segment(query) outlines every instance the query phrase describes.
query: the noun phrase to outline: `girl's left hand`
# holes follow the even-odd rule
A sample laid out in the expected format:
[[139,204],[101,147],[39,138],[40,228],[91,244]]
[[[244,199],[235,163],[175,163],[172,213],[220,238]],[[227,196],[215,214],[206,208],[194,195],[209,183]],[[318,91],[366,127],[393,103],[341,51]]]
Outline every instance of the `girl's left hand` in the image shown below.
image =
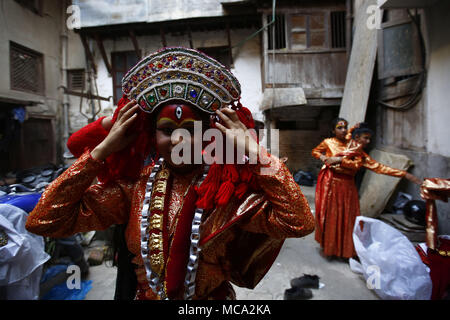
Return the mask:
[[405,178],[418,185],[421,185],[422,183],[424,181],[415,176],[407,172],[405,176]]
[[224,108],[215,111],[216,113],[222,121],[222,123],[216,122],[215,124],[218,129],[221,130],[229,141],[231,143],[235,145],[235,149],[241,150],[245,150],[245,154],[250,157],[255,155],[258,156],[259,152],[259,146],[256,140],[253,138],[248,129],[239,119],[234,109],[228,108]]
[[337,164],[342,162],[342,157],[329,157],[324,161],[329,165]]

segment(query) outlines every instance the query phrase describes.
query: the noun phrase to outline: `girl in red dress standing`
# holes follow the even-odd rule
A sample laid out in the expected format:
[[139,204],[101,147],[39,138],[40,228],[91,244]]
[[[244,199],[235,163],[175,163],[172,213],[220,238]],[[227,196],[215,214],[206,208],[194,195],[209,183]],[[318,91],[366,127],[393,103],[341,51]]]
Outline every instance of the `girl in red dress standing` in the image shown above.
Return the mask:
[[[315,238],[323,249],[324,255],[345,258],[350,258],[356,255],[352,237],[355,219],[360,213],[359,199],[354,177],[360,168],[364,167],[377,173],[398,177],[405,177],[415,183],[420,184],[421,182],[418,178],[405,171],[389,167],[374,160],[362,150],[370,143],[372,133],[368,128],[356,126],[348,131],[348,122],[344,119],[338,117],[333,124],[333,131],[334,137],[323,140],[312,152],[313,157],[321,160],[324,164],[318,176],[315,199],[316,212],[315,219],[316,223]],[[348,133],[354,130],[352,139]]]

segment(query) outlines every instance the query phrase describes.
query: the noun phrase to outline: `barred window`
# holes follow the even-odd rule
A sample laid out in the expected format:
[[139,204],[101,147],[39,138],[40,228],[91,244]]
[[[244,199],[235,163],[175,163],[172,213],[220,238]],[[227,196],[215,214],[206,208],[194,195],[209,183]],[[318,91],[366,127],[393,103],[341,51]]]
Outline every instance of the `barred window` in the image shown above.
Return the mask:
[[[273,25],[268,28],[268,50],[277,49],[282,49],[286,48],[286,36],[285,15],[281,14],[275,16],[275,21]],[[272,16],[268,14],[267,19],[268,23],[272,21]]]
[[83,91],[85,83],[84,70],[85,69],[73,69],[71,70],[67,70],[67,85],[69,90],[78,91]]
[[43,56],[42,54],[14,43],[10,41],[10,75],[11,89],[39,94],[44,94],[44,79]]
[[336,12],[331,12],[330,16],[331,20],[332,46],[332,48],[345,48],[346,46],[346,11],[334,11]]
[[[268,50],[272,50],[285,49],[298,51],[309,50],[337,49],[346,47],[346,11],[319,10],[316,12],[296,12],[290,13],[288,12],[276,15],[275,24],[267,29],[267,46]],[[271,15],[267,15],[267,21],[270,22],[272,17]]]

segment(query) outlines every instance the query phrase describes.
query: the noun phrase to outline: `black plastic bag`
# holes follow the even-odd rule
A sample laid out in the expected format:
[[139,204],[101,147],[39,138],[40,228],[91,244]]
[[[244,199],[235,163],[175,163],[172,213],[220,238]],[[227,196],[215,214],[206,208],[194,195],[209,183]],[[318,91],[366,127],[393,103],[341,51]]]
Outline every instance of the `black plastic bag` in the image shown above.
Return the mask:
[[294,180],[297,184],[307,186],[313,186],[314,184],[314,177],[311,173],[302,171],[303,170],[299,170],[294,176]]

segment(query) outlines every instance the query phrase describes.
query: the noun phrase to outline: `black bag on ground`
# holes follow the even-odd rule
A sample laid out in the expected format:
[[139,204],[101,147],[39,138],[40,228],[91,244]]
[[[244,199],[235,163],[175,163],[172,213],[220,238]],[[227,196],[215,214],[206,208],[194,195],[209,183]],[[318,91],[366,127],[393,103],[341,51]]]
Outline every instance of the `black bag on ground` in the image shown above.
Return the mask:
[[313,186],[314,184],[314,177],[311,173],[300,170],[294,175],[294,179],[297,184],[307,186]]

